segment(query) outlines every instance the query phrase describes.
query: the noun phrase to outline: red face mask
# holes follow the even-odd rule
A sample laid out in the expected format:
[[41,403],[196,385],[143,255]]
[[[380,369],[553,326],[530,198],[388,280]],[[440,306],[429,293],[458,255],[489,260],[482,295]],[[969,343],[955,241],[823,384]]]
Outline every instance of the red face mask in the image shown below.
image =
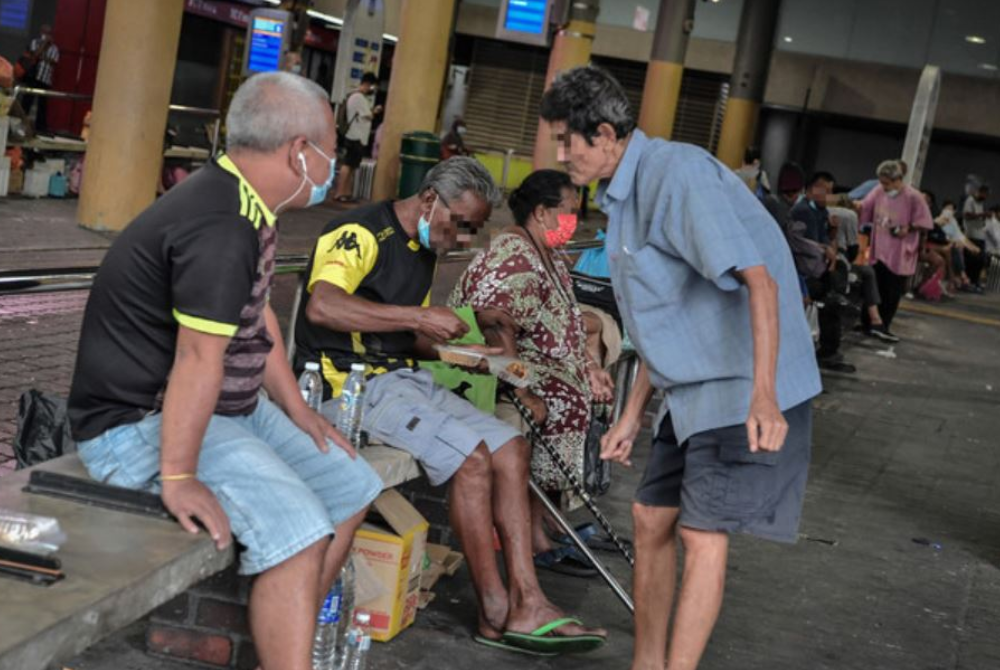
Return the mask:
[[551,248],[558,248],[563,246],[571,240],[577,228],[578,222],[578,218],[576,214],[559,214],[557,218],[559,223],[557,230],[545,230],[545,241],[547,246]]

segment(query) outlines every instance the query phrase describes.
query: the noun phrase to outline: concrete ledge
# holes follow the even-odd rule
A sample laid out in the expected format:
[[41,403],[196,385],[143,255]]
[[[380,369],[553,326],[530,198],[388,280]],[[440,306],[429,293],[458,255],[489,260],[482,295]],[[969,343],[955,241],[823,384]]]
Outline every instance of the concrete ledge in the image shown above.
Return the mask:
[[[33,468],[86,478],[87,474],[80,460],[73,454],[0,479],[0,508],[56,517],[69,538],[58,554],[67,578],[48,588],[10,579],[0,578],[0,670],[40,670],[69,659],[111,633],[126,626],[234,561],[233,549],[219,553],[205,534],[191,536],[175,523],[21,492]],[[370,446],[361,452],[389,489],[421,475],[416,462],[409,454],[386,446]]]

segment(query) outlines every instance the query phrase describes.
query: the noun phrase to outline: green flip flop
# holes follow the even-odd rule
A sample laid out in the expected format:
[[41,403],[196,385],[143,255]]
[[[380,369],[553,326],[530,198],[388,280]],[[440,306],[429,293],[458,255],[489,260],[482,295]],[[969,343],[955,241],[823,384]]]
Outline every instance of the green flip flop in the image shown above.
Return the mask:
[[495,640],[479,635],[473,637],[474,642],[489,647],[522,654],[541,657],[552,657],[558,654],[554,652],[548,652],[534,651],[508,643],[502,639]]
[[560,654],[573,654],[590,652],[603,646],[606,642],[606,638],[595,635],[589,635],[567,636],[554,634],[555,630],[567,624],[583,625],[582,621],[573,617],[564,617],[552,621],[540,627],[529,634],[510,632],[505,632],[502,637],[503,641],[520,649],[537,653]]

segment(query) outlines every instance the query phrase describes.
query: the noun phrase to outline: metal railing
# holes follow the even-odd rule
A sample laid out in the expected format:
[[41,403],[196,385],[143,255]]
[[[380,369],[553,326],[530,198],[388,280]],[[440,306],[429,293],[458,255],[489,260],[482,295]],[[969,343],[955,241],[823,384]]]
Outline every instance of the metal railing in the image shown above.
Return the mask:
[[[215,155],[217,151],[221,128],[221,114],[220,110],[172,104],[167,107],[170,112],[195,116],[200,116],[214,119],[212,134],[210,139],[211,145],[210,155]],[[67,100],[88,101],[93,99],[91,95],[48,90],[19,85],[13,88],[11,94],[15,103],[20,96],[27,95]]]

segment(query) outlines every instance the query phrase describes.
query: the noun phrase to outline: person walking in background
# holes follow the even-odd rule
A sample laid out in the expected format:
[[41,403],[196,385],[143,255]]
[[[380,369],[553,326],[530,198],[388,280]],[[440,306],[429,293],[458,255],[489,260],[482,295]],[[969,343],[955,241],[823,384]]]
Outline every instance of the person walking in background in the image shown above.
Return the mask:
[[[32,40],[28,50],[33,65],[26,75],[25,82],[28,86],[47,91],[52,88],[54,71],[60,57],[60,52],[53,39],[51,26],[46,24],[41,27],[40,35]],[[35,121],[34,125],[36,132],[46,129],[47,100],[45,96],[36,95],[25,101],[24,109],[28,114],[32,113],[31,107],[34,106]]]
[[338,110],[338,132],[343,134],[340,156],[340,166],[336,199],[339,202],[353,202],[353,173],[361,164],[372,133],[372,121],[382,110],[381,106],[373,106],[369,96],[374,93],[378,81],[375,73],[367,72],[362,76],[360,86],[347,97],[343,104],[344,110]]
[[[598,67],[579,67],[559,75],[542,98],[541,115],[558,141],[556,154],[577,186],[599,181],[598,202],[608,216],[607,246],[611,276],[622,318],[643,363],[621,418],[603,439],[602,458],[627,464],[654,386],[666,392],[649,461],[633,505],[636,545],[634,670],[694,670],[702,657],[722,605],[730,533],[746,533],[786,543],[797,539],[811,447],[811,399],[821,392],[821,383],[793,260],[784,236],[762,204],[734,172],[699,147],[647,137],[639,128],[622,86]],[[677,607],[673,618],[678,540],[683,544],[685,562]]]
[[[968,193],[962,208],[962,223],[965,229],[965,235],[981,252],[985,251],[986,245],[985,227],[988,216],[984,204],[990,193],[989,185],[972,178],[967,188]],[[966,270],[975,291],[982,292],[981,275],[985,262],[984,254],[967,251],[965,257]]]
[[871,226],[871,243],[869,259],[875,270],[881,303],[878,309],[887,334],[897,337],[891,331],[892,323],[906,289],[907,280],[916,272],[922,233],[931,229],[933,225],[931,213],[921,193],[903,182],[904,171],[898,160],[886,160],[878,166],[876,173],[880,186],[872,190],[862,202],[859,218],[861,226]]

